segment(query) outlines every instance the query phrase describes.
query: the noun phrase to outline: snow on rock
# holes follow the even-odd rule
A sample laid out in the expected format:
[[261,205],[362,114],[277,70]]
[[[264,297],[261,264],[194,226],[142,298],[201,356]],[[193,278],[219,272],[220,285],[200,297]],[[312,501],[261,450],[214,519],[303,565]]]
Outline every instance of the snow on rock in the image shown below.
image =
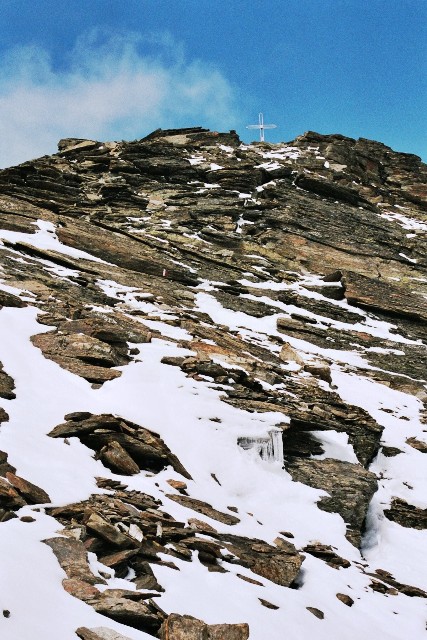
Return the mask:
[[[285,145],[241,145],[235,133],[222,134],[197,127],[156,132],[139,142],[109,144],[77,140],[62,144],[58,155],[33,161],[24,183],[19,167],[0,171],[2,217],[0,221],[0,637],[5,640],[56,639],[108,640],[191,637],[196,633],[226,640],[299,640],[304,637],[395,640],[424,638],[427,582],[421,567],[426,541],[426,288],[422,190],[427,180],[425,165],[375,142],[308,133]],[[392,206],[381,202],[388,192]]]

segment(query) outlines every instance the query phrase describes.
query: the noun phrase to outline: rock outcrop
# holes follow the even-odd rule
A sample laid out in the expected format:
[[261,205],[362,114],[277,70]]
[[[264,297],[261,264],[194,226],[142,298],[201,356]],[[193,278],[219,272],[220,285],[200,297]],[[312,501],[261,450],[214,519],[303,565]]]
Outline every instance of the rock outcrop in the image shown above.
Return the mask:
[[[0,322],[5,341],[17,339],[15,350],[0,337],[0,534],[9,527],[31,526],[50,548],[65,574],[63,590],[93,608],[102,622],[92,628],[73,618],[73,630],[81,640],[126,640],[126,626],[164,640],[256,640],[294,633],[309,635],[318,623],[330,637],[343,635],[333,626],[344,614],[355,635],[368,634],[359,612],[372,606],[382,617],[397,613],[388,628],[412,629],[414,610],[400,596],[425,599],[422,581],[408,585],[417,570],[397,565],[406,545],[417,545],[427,526],[419,469],[424,462],[427,385],[427,291],[425,237],[427,230],[427,168],[416,155],[397,153],[379,142],[308,132],[287,144],[242,144],[235,132],[217,133],[198,127],[158,131],[133,142],[103,142],[73,138],[60,140],[58,153],[0,171]],[[192,616],[179,589],[193,594],[203,585],[213,613],[209,623]],[[276,444],[260,458],[247,442],[267,441],[273,432]],[[229,615],[232,598],[245,604],[248,618]],[[380,564],[383,529],[390,548]],[[393,608],[383,599],[399,595]],[[226,599],[227,618],[220,617]]]

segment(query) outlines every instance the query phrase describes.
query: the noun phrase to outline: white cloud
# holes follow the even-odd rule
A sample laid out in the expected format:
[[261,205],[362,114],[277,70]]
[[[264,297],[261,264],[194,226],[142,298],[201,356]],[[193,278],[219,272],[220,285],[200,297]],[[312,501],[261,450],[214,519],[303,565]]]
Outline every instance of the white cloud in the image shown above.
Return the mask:
[[186,61],[181,47],[166,34],[148,39],[133,34],[105,37],[101,32],[93,32],[79,39],[62,68],[55,66],[48,52],[43,49],[31,46],[17,48],[4,54],[0,69],[0,167],[10,166],[41,155],[55,152],[58,139],[65,137],[85,137],[103,140],[136,139],[157,128],[200,125],[223,130],[235,128],[237,119],[232,87],[220,71],[199,61]]

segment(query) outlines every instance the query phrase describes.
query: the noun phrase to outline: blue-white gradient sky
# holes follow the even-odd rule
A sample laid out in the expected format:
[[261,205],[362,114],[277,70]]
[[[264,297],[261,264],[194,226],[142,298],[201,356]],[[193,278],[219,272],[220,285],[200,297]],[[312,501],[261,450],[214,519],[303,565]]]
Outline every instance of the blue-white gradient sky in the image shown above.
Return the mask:
[[257,121],[259,111],[264,111],[265,121],[277,124],[277,129],[266,133],[266,139],[273,142],[288,141],[308,130],[379,140],[399,151],[414,153],[427,159],[427,0],[0,0],[0,168],[56,151],[56,143],[62,136],[115,140],[141,138],[158,127],[167,128],[199,125],[222,131],[236,129],[243,140],[250,141],[257,135],[244,127]]

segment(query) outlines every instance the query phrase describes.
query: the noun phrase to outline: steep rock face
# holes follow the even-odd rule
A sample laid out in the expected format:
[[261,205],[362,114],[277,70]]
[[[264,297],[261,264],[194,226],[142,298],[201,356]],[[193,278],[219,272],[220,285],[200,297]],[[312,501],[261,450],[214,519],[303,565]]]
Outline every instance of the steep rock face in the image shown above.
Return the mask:
[[[377,142],[309,132],[286,144],[242,144],[235,133],[216,133],[199,127],[155,132],[140,141],[115,143],[71,138],[60,141],[58,154],[0,171],[0,399],[0,536],[30,525],[51,548],[65,573],[63,589],[99,613],[99,627],[73,618],[73,630],[84,640],[125,637],[126,627],[161,638],[247,638],[249,621],[253,639],[290,637],[302,626],[307,637],[319,623],[332,638],[344,636],[350,624],[356,634],[372,632],[361,625],[357,599],[400,594],[422,599],[424,592],[411,556],[402,566],[391,560],[421,546],[426,507],[419,468],[424,462],[427,352],[426,203],[427,167],[414,155],[397,153]],[[237,444],[268,439],[271,430],[282,435],[283,447],[271,461],[258,459],[255,450]],[[407,634],[413,610],[402,603],[392,626]],[[387,601],[362,602],[379,612],[378,633],[390,612]],[[335,568],[331,589],[323,588],[328,569]],[[45,535],[44,520],[56,519],[57,527]],[[348,607],[345,629],[333,625]],[[392,550],[381,555],[382,532]],[[202,623],[207,608],[214,624]]]

